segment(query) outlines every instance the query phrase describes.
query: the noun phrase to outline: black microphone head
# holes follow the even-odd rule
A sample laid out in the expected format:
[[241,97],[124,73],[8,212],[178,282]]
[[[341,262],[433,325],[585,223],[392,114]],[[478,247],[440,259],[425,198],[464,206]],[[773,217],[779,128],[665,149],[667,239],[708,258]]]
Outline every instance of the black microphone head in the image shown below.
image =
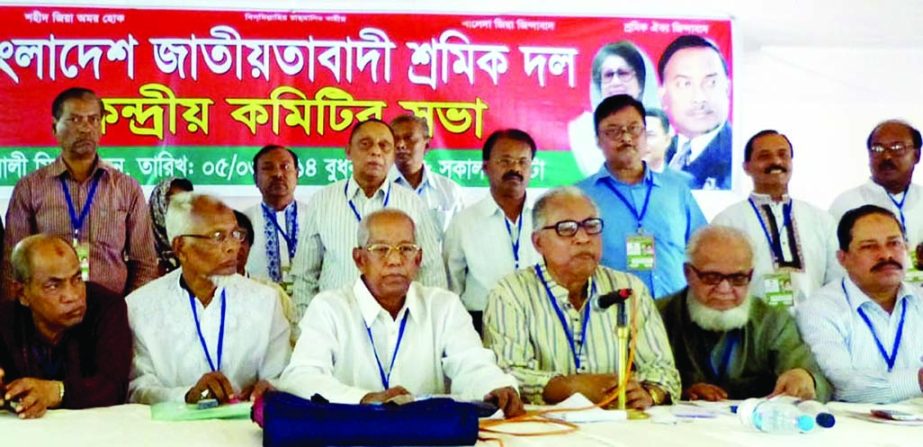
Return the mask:
[[605,310],[617,303],[623,303],[633,294],[631,289],[625,288],[627,289],[618,289],[599,296],[597,303],[597,307],[601,310]]

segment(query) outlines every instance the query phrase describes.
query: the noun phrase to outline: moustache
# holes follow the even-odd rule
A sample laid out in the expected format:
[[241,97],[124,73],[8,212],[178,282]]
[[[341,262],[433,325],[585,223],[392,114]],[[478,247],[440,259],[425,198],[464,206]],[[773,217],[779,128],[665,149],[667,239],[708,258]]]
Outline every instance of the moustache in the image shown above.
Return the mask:
[[903,265],[895,260],[891,259],[888,259],[875,264],[871,269],[872,272],[878,271],[886,267],[891,266],[901,269],[903,269]]
[[509,171],[502,176],[502,180],[508,180],[517,179],[520,181],[524,181],[524,179],[523,175],[516,171]]
[[883,160],[883,161],[879,163],[878,168],[881,169],[897,169],[897,167],[892,160]]
[[772,170],[773,170],[777,169],[782,171],[783,173],[787,173],[788,171],[784,166],[776,164],[768,166],[764,171],[764,174],[770,174]]

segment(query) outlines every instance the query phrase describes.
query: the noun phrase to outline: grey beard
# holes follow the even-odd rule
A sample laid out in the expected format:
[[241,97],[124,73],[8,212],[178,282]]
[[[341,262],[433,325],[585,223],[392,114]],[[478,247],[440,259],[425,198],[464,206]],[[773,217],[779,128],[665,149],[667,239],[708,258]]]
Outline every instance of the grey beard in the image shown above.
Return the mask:
[[743,327],[749,320],[749,315],[752,299],[749,295],[745,298],[741,304],[734,308],[726,310],[718,310],[710,308],[698,301],[692,294],[691,289],[687,297],[687,307],[691,320],[703,329],[711,331],[724,332]]

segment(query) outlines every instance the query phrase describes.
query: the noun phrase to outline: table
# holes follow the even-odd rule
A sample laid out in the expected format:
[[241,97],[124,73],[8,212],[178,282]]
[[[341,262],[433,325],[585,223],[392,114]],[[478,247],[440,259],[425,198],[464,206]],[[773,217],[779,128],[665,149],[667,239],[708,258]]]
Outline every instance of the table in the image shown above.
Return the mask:
[[[899,426],[870,422],[846,416],[848,412],[866,412],[872,405],[834,403],[830,405],[837,417],[835,428],[799,435],[771,435],[754,432],[740,424],[734,415],[728,414],[712,419],[700,419],[672,424],[660,424],[649,420],[585,424],[576,432],[564,435],[535,437],[519,437],[503,436],[506,447],[586,447],[695,446],[720,447],[742,446],[767,447],[847,446],[884,447],[923,446],[923,427]],[[149,406],[133,404],[86,410],[55,410],[36,420],[20,420],[7,413],[0,413],[0,446],[50,446],[71,447],[142,446],[164,446],[185,445],[234,447],[263,445],[261,428],[247,420],[176,422],[151,421]],[[886,407],[922,412],[923,405],[897,404]],[[482,443],[478,447],[497,447],[496,443]],[[663,407],[656,411],[670,411]]]

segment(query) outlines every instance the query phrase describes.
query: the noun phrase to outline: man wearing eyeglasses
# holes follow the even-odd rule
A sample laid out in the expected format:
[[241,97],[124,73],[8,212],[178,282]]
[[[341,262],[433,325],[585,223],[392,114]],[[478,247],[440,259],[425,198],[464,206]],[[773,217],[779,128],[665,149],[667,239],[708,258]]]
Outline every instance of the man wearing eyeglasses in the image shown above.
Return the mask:
[[316,393],[335,403],[366,404],[411,400],[414,396],[451,393],[464,400],[492,401],[509,417],[524,413],[514,379],[498,368],[490,351],[483,347],[467,313],[456,295],[443,289],[425,286],[415,281],[422,259],[421,247],[416,244],[414,222],[405,212],[387,208],[370,213],[358,226],[357,245],[351,256],[362,275],[352,285],[320,293],[311,303],[301,323],[302,332],[291,361],[281,379],[281,389],[309,399]]
[[827,212],[808,203],[789,196],[788,187],[793,167],[793,146],[786,136],[774,130],[762,130],[751,137],[745,145],[743,169],[753,180],[753,192],[746,200],[733,204],[715,217],[711,223],[738,228],[748,234],[754,243],[754,276],[749,293],[774,305],[790,306],[801,302],[826,283],[843,275],[842,269],[836,259],[837,246],[835,224]]
[[221,403],[257,398],[271,386],[269,382],[280,375],[290,356],[289,325],[283,314],[277,292],[272,288],[236,274],[238,252],[245,235],[239,228],[233,211],[216,198],[202,194],[180,193],[172,197],[166,216],[166,229],[181,267],[127,296],[128,315],[134,338],[134,356],[129,387],[129,401],[150,404],[166,401],[196,403],[204,399],[214,399]]
[[480,333],[482,329],[482,319],[488,293],[499,280],[509,274],[538,262],[540,258],[528,240],[532,230],[531,204],[527,200],[527,190],[531,177],[531,165],[536,153],[536,145],[530,134],[518,129],[505,129],[492,132],[485,142],[482,150],[483,168],[490,186],[490,193],[474,205],[460,212],[451,222],[444,241],[443,254],[448,275],[449,289],[461,296],[463,302],[471,314],[476,329]]
[[[596,203],[603,204],[601,218],[608,223],[602,234],[603,243],[602,264],[613,269],[634,274],[642,280],[655,298],[666,296],[684,287],[685,283],[682,273],[683,249],[692,233],[707,222],[685,181],[681,176],[654,172],[640,157],[647,143],[645,131],[645,109],[641,103],[627,95],[617,95],[605,99],[594,112],[598,145],[606,160],[597,173],[579,182],[577,186],[586,192]],[[653,246],[653,250],[641,250]]]
[[280,285],[290,296],[293,292],[293,284],[291,276],[291,265],[297,253],[299,231],[305,227],[308,213],[307,205],[294,199],[300,170],[297,155],[289,148],[271,143],[261,148],[253,158],[254,179],[262,197],[262,202],[245,211],[255,230],[252,256],[247,259],[246,268],[248,274],[253,278],[268,279]]
[[829,400],[831,390],[808,346],[803,343],[794,320],[786,309],[770,306],[761,300],[751,298],[749,288],[753,274],[753,250],[747,235],[736,228],[712,225],[703,228],[694,234],[687,247],[687,261],[684,268],[689,287],[657,303],[663,317],[678,369],[682,378],[684,399],[711,401],[780,395],[787,395],[805,399]]
[[920,131],[907,122],[900,120],[887,120],[876,125],[867,138],[867,145],[871,178],[864,184],[844,192],[837,197],[829,210],[837,221],[849,210],[865,204],[873,204],[889,210],[894,213],[905,230],[910,250],[911,259],[915,261],[908,266],[906,281],[917,284],[923,284],[923,216],[923,186],[912,183],[915,166],[920,162],[922,140]]
[[637,277],[599,265],[603,248],[601,235],[605,226],[594,203],[585,193],[573,186],[550,190],[536,202],[532,215],[536,226],[532,233],[532,242],[543,260],[502,279],[490,293],[484,317],[484,341],[496,354],[501,367],[510,371],[519,381],[524,398],[531,403],[557,403],[578,392],[595,402],[600,402],[615,392],[619,383],[616,335],[617,306],[600,309],[600,296],[620,291],[628,296],[625,306],[628,310],[629,325],[636,329],[634,367],[626,389],[628,408],[641,409],[679,399],[680,383],[661,319],[645,286]]
[[105,115],[103,101],[90,89],[75,87],[59,93],[53,102],[51,129],[62,151],[54,162],[27,175],[18,181],[12,193],[7,212],[2,275],[6,292],[11,285],[10,254],[16,243],[29,235],[40,233],[57,235],[72,243],[77,253],[84,280],[96,283],[117,295],[124,296],[157,276],[158,266],[151,220],[143,192],[138,182],[101,159],[97,153],[101,131],[101,122]]
[[666,47],[658,63],[663,108],[676,132],[667,154],[670,167],[693,174],[692,189],[731,189],[732,131],[728,118],[731,94],[728,67],[718,47],[709,40],[697,35],[685,35],[678,37]]

